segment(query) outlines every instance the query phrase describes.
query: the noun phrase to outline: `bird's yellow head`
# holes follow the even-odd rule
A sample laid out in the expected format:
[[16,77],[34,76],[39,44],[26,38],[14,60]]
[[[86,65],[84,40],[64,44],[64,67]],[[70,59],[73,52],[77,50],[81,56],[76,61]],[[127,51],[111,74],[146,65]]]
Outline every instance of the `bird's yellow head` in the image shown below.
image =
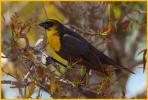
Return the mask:
[[50,19],[47,20],[39,24],[39,26],[43,27],[46,31],[47,36],[48,40],[48,41],[51,46],[55,51],[59,51],[61,47],[61,44],[60,37],[61,39],[60,35],[61,37],[60,27],[62,24],[56,20]]

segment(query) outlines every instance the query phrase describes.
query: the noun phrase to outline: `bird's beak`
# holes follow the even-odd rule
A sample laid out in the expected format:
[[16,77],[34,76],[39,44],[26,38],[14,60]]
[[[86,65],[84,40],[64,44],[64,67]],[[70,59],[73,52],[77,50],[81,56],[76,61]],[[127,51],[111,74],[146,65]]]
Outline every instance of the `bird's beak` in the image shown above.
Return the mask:
[[45,28],[45,23],[43,23],[45,22],[41,23],[38,25]]

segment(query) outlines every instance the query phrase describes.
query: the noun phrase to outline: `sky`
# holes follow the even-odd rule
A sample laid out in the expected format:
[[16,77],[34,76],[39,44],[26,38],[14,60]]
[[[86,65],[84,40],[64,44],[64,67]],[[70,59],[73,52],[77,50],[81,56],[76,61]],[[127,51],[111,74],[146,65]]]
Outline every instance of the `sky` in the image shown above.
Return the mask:
[[129,78],[128,83],[127,81],[126,92],[126,96],[127,98],[131,98],[138,94],[142,92],[146,89],[146,72],[143,73],[143,69],[138,67],[143,67],[143,65],[140,65],[138,66],[134,69],[134,72],[137,74],[133,75],[133,73]]

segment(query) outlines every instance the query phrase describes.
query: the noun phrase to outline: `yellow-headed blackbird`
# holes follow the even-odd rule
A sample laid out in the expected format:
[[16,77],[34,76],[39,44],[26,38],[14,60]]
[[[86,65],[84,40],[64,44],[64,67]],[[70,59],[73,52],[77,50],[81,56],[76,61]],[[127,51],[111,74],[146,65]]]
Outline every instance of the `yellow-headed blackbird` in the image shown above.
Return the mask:
[[[62,58],[68,60],[66,61],[70,61],[74,62],[79,59],[80,61],[81,59],[81,64],[83,64],[87,69],[91,69],[99,71],[103,73],[104,73],[104,69],[102,65],[103,64],[111,65],[118,69],[120,69],[120,68],[130,72],[133,73],[132,71],[131,71],[127,68],[120,64],[121,63],[116,62],[91,45],[90,43],[77,33],[66,27],[58,21],[53,19],[49,19],[39,24],[42,27],[46,30],[47,37],[48,41],[48,43],[57,54]],[[58,61],[61,61],[54,57],[52,57]],[[47,50],[48,52],[48,47]]]

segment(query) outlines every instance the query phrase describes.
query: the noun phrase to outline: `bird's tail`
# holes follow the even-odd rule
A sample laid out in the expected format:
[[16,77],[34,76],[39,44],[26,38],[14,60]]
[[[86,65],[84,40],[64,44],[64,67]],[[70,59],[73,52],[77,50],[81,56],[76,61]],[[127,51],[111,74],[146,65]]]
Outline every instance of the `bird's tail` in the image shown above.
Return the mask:
[[128,68],[117,62],[113,60],[107,56],[105,55],[101,52],[97,50],[97,55],[101,61],[102,63],[112,65],[116,68],[114,69],[123,69],[133,74],[136,74]]

